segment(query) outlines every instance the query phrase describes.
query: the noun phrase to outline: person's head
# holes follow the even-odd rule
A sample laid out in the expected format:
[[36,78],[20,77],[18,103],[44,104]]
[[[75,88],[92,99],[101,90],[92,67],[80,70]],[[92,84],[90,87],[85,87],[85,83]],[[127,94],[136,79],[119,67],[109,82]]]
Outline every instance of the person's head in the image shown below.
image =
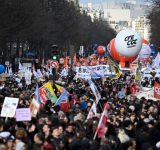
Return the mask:
[[86,92],[83,96],[83,99],[86,100],[88,99],[88,94]]
[[44,124],[46,125],[43,125],[43,132],[45,133],[49,133],[50,131],[50,126],[48,124]]
[[59,134],[62,134],[63,132],[63,127],[61,126],[58,127],[59,131]]
[[33,146],[33,150],[43,150],[43,145],[41,144],[35,143]]
[[75,105],[76,108],[79,108],[80,107],[80,103],[76,102]]
[[52,131],[52,136],[58,138],[59,134],[60,135],[58,126],[54,126],[56,127],[53,127],[51,131]]
[[64,122],[68,124],[70,120],[69,119],[69,118],[65,116],[63,120],[64,120]]
[[122,115],[125,111],[125,108],[126,107],[122,106],[120,108],[120,112]]
[[7,148],[11,148],[9,149],[13,148],[13,139],[11,138],[6,141]]
[[7,146],[4,144],[0,144],[0,150],[7,150]]
[[95,113],[94,112],[90,112],[89,114],[89,118],[93,118],[95,115]]
[[45,138],[43,134],[41,133],[36,133],[34,136],[34,142],[40,144],[42,144],[43,143]]
[[135,120],[135,114],[133,113],[131,113],[130,118],[131,120]]
[[27,136],[27,134],[25,130],[23,129],[18,129],[16,133],[16,138],[21,140],[26,138]]
[[67,131],[71,133],[73,132],[73,125],[72,124],[68,124],[66,128],[66,132]]

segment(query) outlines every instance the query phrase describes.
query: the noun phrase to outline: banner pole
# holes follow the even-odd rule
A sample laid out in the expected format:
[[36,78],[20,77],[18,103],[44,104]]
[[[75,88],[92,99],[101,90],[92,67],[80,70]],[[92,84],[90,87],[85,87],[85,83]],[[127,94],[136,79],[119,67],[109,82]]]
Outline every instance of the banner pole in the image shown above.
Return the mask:
[[93,139],[94,141],[97,135],[97,129],[94,135]]

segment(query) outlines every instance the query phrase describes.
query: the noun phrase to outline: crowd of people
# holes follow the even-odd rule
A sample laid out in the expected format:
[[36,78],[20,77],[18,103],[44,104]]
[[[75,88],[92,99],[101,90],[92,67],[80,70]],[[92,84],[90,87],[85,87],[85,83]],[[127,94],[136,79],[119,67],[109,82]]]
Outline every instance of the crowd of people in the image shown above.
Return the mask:
[[[97,110],[97,114],[90,112],[91,106],[96,100],[94,95],[87,81],[79,79],[74,81],[72,77],[67,77],[64,87],[70,94],[69,99],[69,109],[66,113],[60,110],[60,106],[54,106],[49,99],[38,112],[36,118],[32,117],[31,121],[25,121],[17,122],[15,118],[0,118],[0,150],[155,150],[160,149],[160,116],[160,102],[143,98],[139,99],[131,92],[133,79],[131,77],[131,82],[125,82],[125,75],[123,80],[113,80],[108,77],[103,84],[100,79],[93,80],[100,92],[101,98],[96,105]],[[33,94],[38,83],[41,86],[49,80],[46,77],[45,81],[37,81],[36,79],[32,79],[31,85],[26,86],[24,77],[22,80],[22,87],[18,87],[18,84],[13,77],[8,77],[5,82],[1,82],[0,99],[0,111],[2,108],[5,97],[14,97],[19,98],[18,108],[28,108],[31,103]],[[106,103],[108,104],[107,124],[104,128],[105,135],[100,139],[98,135],[94,138],[99,121]],[[151,83],[147,80],[145,80],[142,85],[147,85]],[[58,98],[60,95],[59,91],[55,91]],[[86,104],[85,109],[81,104],[87,103]],[[88,113],[89,115],[87,120]]]

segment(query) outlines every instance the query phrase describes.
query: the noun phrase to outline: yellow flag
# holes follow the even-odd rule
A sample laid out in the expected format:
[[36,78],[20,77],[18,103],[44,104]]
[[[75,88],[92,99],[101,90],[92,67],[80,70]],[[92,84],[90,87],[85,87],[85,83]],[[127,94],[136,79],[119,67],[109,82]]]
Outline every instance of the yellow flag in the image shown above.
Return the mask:
[[115,78],[112,78],[112,80],[117,80],[121,78],[122,78],[122,72],[121,71],[116,65],[112,64],[113,67],[115,68],[116,76]]
[[65,90],[65,88],[59,85],[55,84],[56,87],[60,93],[61,95]]
[[139,68],[137,63],[137,68],[135,78],[135,80],[140,80],[139,73]]

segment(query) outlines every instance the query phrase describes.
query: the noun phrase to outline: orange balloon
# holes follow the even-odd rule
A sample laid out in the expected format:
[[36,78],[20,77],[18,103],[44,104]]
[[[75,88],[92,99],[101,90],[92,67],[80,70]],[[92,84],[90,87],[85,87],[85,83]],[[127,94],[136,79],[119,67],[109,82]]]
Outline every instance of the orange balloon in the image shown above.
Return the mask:
[[143,38],[142,42],[147,45],[150,45],[150,42],[144,39]]
[[137,55],[133,57],[129,57],[123,56],[118,53],[117,52],[114,45],[115,39],[112,39],[109,44],[110,51],[110,55],[116,60],[122,62],[132,62],[136,59],[138,55]]

